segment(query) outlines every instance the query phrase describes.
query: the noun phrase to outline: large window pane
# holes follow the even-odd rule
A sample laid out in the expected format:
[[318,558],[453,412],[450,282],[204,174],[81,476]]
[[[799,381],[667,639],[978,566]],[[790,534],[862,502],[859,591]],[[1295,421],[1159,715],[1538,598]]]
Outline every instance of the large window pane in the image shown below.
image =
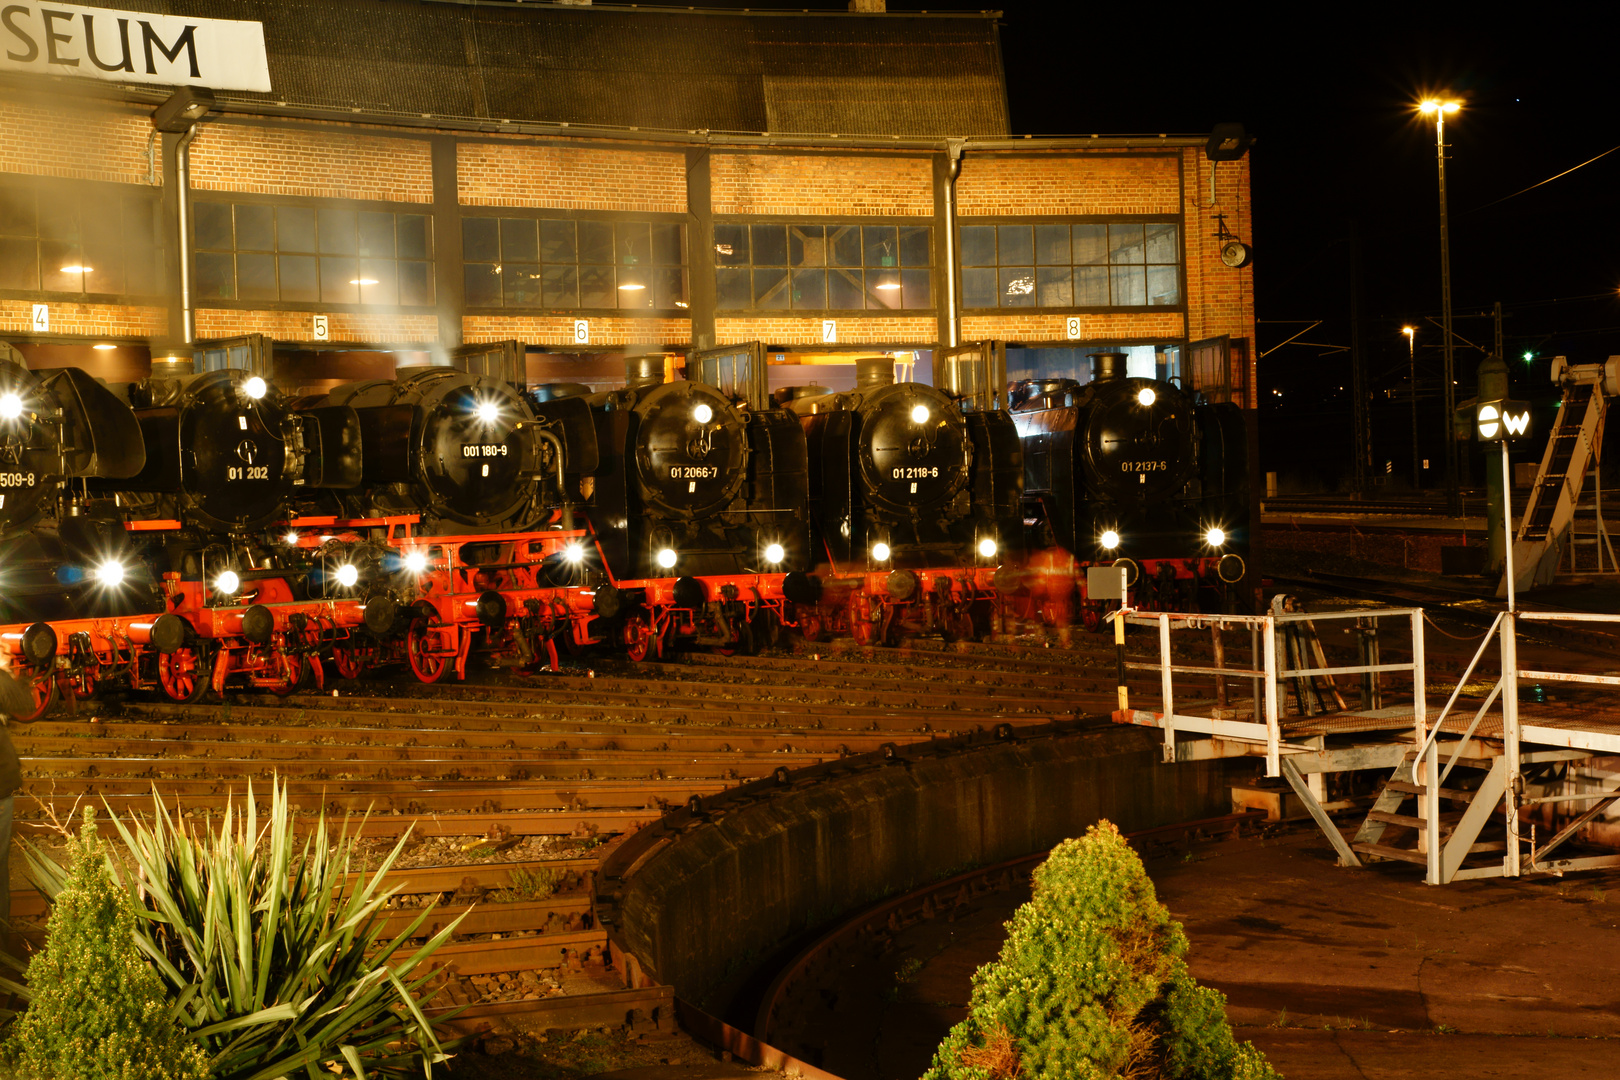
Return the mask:
[[283,262],[308,263],[308,290],[311,295],[307,297],[299,294],[298,289],[304,282],[295,279],[288,290],[279,290],[277,282],[277,258],[269,254],[242,253],[236,256],[237,268],[237,298],[243,300],[290,300],[313,299],[313,259],[301,257],[283,257]]
[[266,252],[275,250],[275,208],[267,205],[245,205],[239,204],[235,208],[237,250],[260,251]]
[[34,238],[6,237],[0,236],[0,288],[34,291],[39,288],[37,242]]
[[752,242],[752,261],[755,266],[788,266],[786,230],[785,225],[753,225],[750,230]]
[[998,263],[1003,266],[1034,263],[1033,230],[1028,224],[997,227],[998,251]]
[[828,300],[827,304],[828,310],[858,310],[864,307],[864,285],[861,270],[853,268],[837,268],[828,270],[827,279]]
[[1173,266],[1149,266],[1147,270],[1146,287],[1148,305],[1174,305],[1180,303],[1178,267]]
[[1037,268],[1037,305],[1043,307],[1073,307],[1071,267],[1065,265],[1056,267],[1043,266]]
[[396,255],[394,224],[395,217],[392,213],[367,211],[359,213],[359,254],[364,257],[393,259]]
[[620,223],[615,226],[616,234],[616,261],[621,267],[626,266],[646,267],[652,263],[650,231],[646,223]]
[[960,228],[961,262],[964,266],[994,266],[996,262],[996,232],[994,227],[984,226],[973,226]]
[[358,260],[351,257],[329,256],[320,258],[320,302],[352,304],[358,302],[360,281]]
[[661,310],[672,310],[685,307],[687,303],[685,270],[679,267],[661,267],[654,270],[654,307]]
[[352,255],[357,253],[357,229],[356,212],[340,208],[320,208],[318,212],[318,231],[319,249],[322,254],[341,255]]
[[862,262],[861,231],[859,226],[826,226],[828,265],[846,267],[860,267]]
[[1135,266],[1112,266],[1111,271],[1111,283],[1112,301],[1115,306],[1142,306],[1146,303],[1144,268]]
[[196,294],[199,299],[235,299],[234,256],[229,253],[199,252],[195,256],[196,276]]
[[750,252],[748,240],[748,226],[736,224],[716,224],[714,228],[715,242],[715,258],[718,266],[746,266],[750,261]]
[[1108,260],[1113,264],[1140,264],[1145,261],[1144,228],[1139,224],[1109,225],[1110,254]]
[[901,227],[899,231],[899,245],[901,265],[907,267],[923,267],[932,265],[931,241],[931,229],[927,227]]
[[1072,257],[1075,265],[1101,265],[1106,263],[1108,250],[1107,241],[1108,229],[1107,225],[1091,224],[1077,224],[1072,227]]
[[996,269],[992,268],[967,268],[962,270],[962,280],[963,290],[962,303],[964,307],[969,309],[994,308],[998,306],[998,286]]
[[866,272],[866,283],[867,289],[866,308],[899,308],[902,304],[900,271],[896,269],[873,269],[869,267]]
[[467,217],[462,221],[463,259],[467,262],[481,262],[496,263],[500,261],[499,236],[499,224],[497,218]]
[[496,273],[497,266],[493,264],[479,263],[466,263],[464,268],[465,284],[465,301],[468,307],[485,307],[498,306],[501,301],[501,275]]
[[500,219],[500,232],[501,256],[503,262],[537,263],[540,259],[536,219]]
[[[615,260],[613,245],[613,226],[608,222],[582,221],[577,223],[579,251],[579,262],[584,263],[612,264]],[[582,277],[581,286],[583,291],[585,285]],[[584,303],[588,307],[593,305]]]
[[[316,302],[319,298],[317,260],[312,256],[297,255],[293,256],[281,255],[277,260],[280,282],[280,299],[289,302]],[[242,266],[245,257],[239,258],[238,271],[240,288],[246,298],[246,281]]]
[[903,307],[910,309],[927,309],[933,306],[931,283],[932,271],[927,269],[906,269],[901,272],[903,303]]
[[727,310],[745,309],[750,306],[751,294],[750,270],[745,269],[723,268],[716,271],[716,304],[718,309]]
[[359,303],[395,306],[400,303],[400,289],[396,268],[398,264],[391,258],[361,259],[359,266]]
[[429,219],[424,215],[407,215],[397,215],[397,234],[398,254],[401,258],[424,259],[431,257]]
[[1109,272],[1107,266],[1079,266],[1074,269],[1074,307],[1096,307],[1109,306]]
[[652,262],[659,266],[681,266],[684,262],[683,226],[674,224],[653,224],[651,230]]
[[80,239],[80,227],[77,196],[68,191],[47,188],[39,191],[38,216],[39,239],[75,243]]
[[1033,267],[1003,267],[1000,271],[1000,307],[1033,307],[1035,303],[1035,283]]
[[315,252],[315,211],[308,207],[284,207],[276,208],[277,230],[277,250],[281,252]]
[[864,226],[862,230],[863,236],[864,266],[869,267],[885,268],[899,266],[898,231],[895,226]]
[[541,268],[538,263],[504,263],[501,276],[503,287],[505,306],[537,306],[541,303],[542,287]]
[[1171,264],[1179,262],[1178,228],[1175,224],[1161,223],[1146,225],[1146,262],[1151,263]]
[[84,275],[82,270],[83,262],[80,246],[76,242],[55,240],[41,240],[40,253],[41,288],[45,291],[82,292]]
[[82,251],[82,264],[88,268],[84,279],[85,292],[106,294],[123,293],[126,289],[122,240],[115,222],[112,228],[87,230],[87,238]]
[[32,239],[37,236],[37,222],[35,210],[35,191],[31,186],[23,187],[0,186],[0,235],[25,235]]
[[827,265],[827,245],[825,227],[818,225],[796,225],[789,228],[789,262],[794,267],[819,267]]
[[753,270],[753,306],[758,309],[767,310],[778,310],[787,309],[790,305],[787,270],[783,268],[766,268]]
[[540,223],[541,233],[541,261],[548,263],[576,263],[578,258],[575,223],[570,220],[547,219]]
[[1035,229],[1036,261],[1037,265],[1054,266],[1071,266],[1071,257],[1069,225],[1037,225]]
[[198,202],[193,205],[194,244],[199,249],[233,250],[232,216],[232,206],[227,203]]
[[792,307],[796,309],[815,310],[827,309],[827,271],[823,269],[805,269],[792,271]]
[[398,265],[399,291],[399,301],[402,305],[413,306],[427,306],[433,304],[435,293],[432,272],[433,264],[427,262],[411,261],[401,261]]
[[576,309],[579,305],[579,293],[578,270],[573,264],[563,266],[546,266],[542,274],[543,302],[546,307]]
[[[616,308],[617,302],[613,270],[612,266],[580,266],[579,273],[580,306],[586,308]],[[582,222],[581,238],[583,246],[585,229]]]
[[617,280],[618,284],[617,295],[619,309],[652,309],[654,299],[650,267],[639,265],[627,267],[623,266],[618,268]]

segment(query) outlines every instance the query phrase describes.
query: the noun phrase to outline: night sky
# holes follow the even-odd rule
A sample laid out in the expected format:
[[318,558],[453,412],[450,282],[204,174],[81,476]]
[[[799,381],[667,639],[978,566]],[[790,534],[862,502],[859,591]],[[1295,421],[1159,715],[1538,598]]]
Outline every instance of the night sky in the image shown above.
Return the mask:
[[[1373,406],[1373,455],[1377,471],[1390,459],[1401,484],[1410,473],[1411,450],[1407,347],[1399,328],[1416,325],[1420,453],[1439,464],[1441,347],[1440,290],[1435,129],[1412,108],[1424,95],[1445,94],[1465,103],[1447,127],[1455,332],[1489,350],[1492,340],[1491,303],[1501,300],[1515,395],[1542,400],[1540,417],[1548,418],[1554,398],[1547,358],[1594,363],[1620,351],[1620,263],[1612,193],[1620,188],[1620,151],[1534,191],[1488,205],[1620,145],[1614,86],[1616,45],[1600,6],[1452,6],[1439,18],[1430,5],[1281,7],[1261,21],[1239,21],[1230,6],[1013,2],[1003,6],[1002,41],[1015,134],[1194,134],[1222,121],[1241,121],[1259,139],[1252,153],[1255,275],[1261,353],[1318,319],[1324,324],[1260,361],[1263,466],[1306,488],[1335,485],[1350,470],[1352,233],[1359,237],[1363,355]],[[1472,397],[1474,370],[1484,354],[1458,343],[1458,401]],[[981,10],[982,4],[889,1],[889,10]],[[746,0],[725,7],[794,7]]]

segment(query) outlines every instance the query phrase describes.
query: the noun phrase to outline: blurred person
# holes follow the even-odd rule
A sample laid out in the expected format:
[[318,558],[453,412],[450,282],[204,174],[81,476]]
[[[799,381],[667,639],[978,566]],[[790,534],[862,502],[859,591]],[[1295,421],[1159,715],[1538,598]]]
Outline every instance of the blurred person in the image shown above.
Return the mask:
[[37,709],[31,694],[8,672],[0,670],[0,950],[10,951],[10,909],[11,899],[10,876],[10,850],[15,792],[21,787],[21,763],[9,734],[9,723],[18,717],[31,714]]

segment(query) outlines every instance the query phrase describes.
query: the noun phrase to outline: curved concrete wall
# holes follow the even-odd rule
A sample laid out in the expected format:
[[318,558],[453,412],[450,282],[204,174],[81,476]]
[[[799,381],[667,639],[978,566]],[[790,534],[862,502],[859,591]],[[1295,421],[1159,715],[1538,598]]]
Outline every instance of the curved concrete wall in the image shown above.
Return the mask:
[[678,995],[714,1012],[724,1008],[720,988],[803,934],[894,892],[906,891],[952,873],[1045,849],[1106,817],[1125,831],[1230,813],[1229,785],[1255,775],[1255,759],[1161,765],[1162,741],[1142,728],[1048,731],[1041,737],[966,746],[935,743],[908,747],[894,761],[812,769],[814,780],[767,792],[752,784],[705,823],[670,832],[661,849],[641,855],[620,884],[612,918],[620,943]]

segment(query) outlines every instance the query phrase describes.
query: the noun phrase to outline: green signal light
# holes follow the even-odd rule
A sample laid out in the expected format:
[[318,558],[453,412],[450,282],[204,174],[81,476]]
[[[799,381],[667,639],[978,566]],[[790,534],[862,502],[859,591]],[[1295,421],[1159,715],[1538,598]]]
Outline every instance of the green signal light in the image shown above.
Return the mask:
[[1534,353],[1528,351],[1523,354],[1523,358],[1526,363],[1531,363],[1534,359]]

